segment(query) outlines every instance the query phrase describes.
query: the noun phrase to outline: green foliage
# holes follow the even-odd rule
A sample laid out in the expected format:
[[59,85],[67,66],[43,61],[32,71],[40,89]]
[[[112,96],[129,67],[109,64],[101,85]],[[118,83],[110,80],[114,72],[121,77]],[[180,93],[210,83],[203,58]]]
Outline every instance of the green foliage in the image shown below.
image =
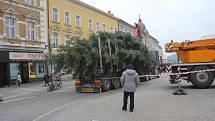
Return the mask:
[[[85,75],[91,77],[95,75],[99,74],[100,70],[99,51],[98,37],[100,37],[101,43],[102,61],[103,71],[103,75],[110,76],[110,75],[115,76],[122,73],[126,68],[128,64],[132,63],[139,74],[146,74],[149,68],[149,59],[148,52],[145,46],[142,44],[140,39],[134,38],[129,34],[127,33],[118,32],[114,33],[101,32],[97,34],[99,35],[93,35],[87,40],[81,40],[76,38],[72,38],[70,42],[64,47],[60,50],[59,57],[56,61],[57,67],[67,69],[71,72],[72,71],[74,71],[76,75]],[[110,43],[111,52],[111,56],[110,53],[109,44]]]

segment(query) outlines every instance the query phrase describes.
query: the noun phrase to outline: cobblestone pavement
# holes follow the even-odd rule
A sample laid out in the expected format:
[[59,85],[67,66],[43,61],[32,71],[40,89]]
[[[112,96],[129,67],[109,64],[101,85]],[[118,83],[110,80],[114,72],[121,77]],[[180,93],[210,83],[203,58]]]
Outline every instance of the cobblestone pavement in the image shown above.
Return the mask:
[[[104,92],[100,97],[93,100],[87,100],[77,103],[70,104],[56,110],[44,117],[49,117],[49,121],[215,121],[215,116],[214,118],[215,110],[215,87],[208,89],[194,89],[190,84],[186,83],[182,83],[182,87],[186,89],[187,95],[180,96],[172,95],[172,93],[176,88],[178,86],[171,85],[168,81],[168,76],[161,76],[161,78],[152,80],[147,82],[143,82],[138,88],[135,94],[135,108],[134,112],[124,111],[121,110],[122,102],[122,91],[121,89],[113,91],[114,93],[106,95]],[[41,118],[40,120],[48,121],[47,118],[45,119]]]

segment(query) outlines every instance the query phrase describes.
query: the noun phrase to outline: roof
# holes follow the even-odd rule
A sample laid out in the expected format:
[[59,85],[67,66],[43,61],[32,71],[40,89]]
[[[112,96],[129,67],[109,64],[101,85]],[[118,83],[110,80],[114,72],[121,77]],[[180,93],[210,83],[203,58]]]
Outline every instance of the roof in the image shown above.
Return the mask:
[[119,21],[126,24],[130,27],[134,29],[135,27],[127,22],[121,19],[119,19]]
[[119,20],[119,18],[114,16],[115,15],[109,14],[108,13],[101,10],[92,6],[85,3],[79,0],[68,0],[84,6],[91,9],[92,10],[96,11],[107,16],[117,20]]
[[153,36],[149,35],[149,37],[150,37],[158,43],[160,42],[155,38]]

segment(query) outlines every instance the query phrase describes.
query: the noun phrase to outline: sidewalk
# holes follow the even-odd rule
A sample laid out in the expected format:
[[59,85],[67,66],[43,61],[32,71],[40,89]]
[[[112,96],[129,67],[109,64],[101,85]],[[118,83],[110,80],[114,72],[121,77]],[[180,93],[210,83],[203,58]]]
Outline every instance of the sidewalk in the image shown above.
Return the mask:
[[[10,85],[10,87],[4,87],[0,88],[0,95],[2,95],[3,99],[3,101],[10,100],[18,98],[26,97],[27,96],[40,95],[48,93],[47,90],[48,86],[44,87],[42,86],[44,86],[44,82],[35,82],[31,83],[21,84],[21,86],[19,87],[16,85]],[[66,80],[62,81],[63,85],[63,88],[59,90],[65,90],[73,87],[73,83],[70,81],[64,81]]]
[[47,88],[42,86],[45,84],[42,82],[35,82],[31,83],[21,84],[21,86],[19,87],[16,85],[10,85],[10,87],[4,87],[0,88],[0,95],[4,96],[3,97],[3,100],[7,100],[12,99],[26,95],[37,92],[45,92]]

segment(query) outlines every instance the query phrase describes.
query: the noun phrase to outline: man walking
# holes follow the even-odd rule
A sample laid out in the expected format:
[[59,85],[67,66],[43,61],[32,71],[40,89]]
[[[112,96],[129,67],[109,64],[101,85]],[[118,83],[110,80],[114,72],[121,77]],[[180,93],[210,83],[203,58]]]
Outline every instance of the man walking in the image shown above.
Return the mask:
[[44,86],[45,88],[46,84],[49,86],[48,78],[49,80],[49,78],[47,73],[46,73],[43,78],[45,85]]
[[123,99],[123,105],[122,110],[126,111],[127,109],[127,104],[128,96],[130,96],[130,112],[133,112],[134,106],[134,91],[135,93],[139,80],[140,82],[138,75],[138,74],[134,69],[132,64],[129,64],[127,68],[123,73],[120,79],[122,87],[123,87],[124,94]]

